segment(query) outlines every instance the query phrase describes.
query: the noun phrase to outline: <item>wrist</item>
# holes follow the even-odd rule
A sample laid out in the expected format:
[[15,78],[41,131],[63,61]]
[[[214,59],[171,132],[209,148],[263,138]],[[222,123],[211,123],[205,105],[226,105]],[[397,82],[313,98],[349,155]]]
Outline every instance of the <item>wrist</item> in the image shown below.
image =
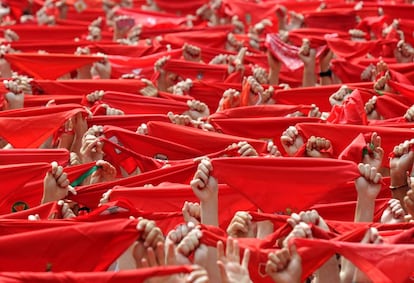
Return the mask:
[[323,78],[321,77],[332,77],[332,73],[331,69],[328,68],[326,71],[323,71],[319,72],[318,76],[319,74],[319,77]]

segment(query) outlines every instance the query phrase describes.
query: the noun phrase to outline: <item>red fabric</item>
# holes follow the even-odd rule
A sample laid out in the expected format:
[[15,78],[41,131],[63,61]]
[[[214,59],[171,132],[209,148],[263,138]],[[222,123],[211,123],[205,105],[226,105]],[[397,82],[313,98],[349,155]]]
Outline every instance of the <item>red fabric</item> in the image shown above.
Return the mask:
[[[61,227],[66,227],[76,225],[77,223],[73,221],[52,221],[46,218],[46,219],[35,221],[30,221],[26,218],[7,218],[3,217],[0,221],[1,230],[0,235],[2,237],[21,233],[25,233],[33,231],[38,231],[46,229]],[[50,204],[56,204],[55,202]]]
[[[402,128],[396,128],[373,126],[368,127],[359,125],[342,125],[305,123],[302,123],[295,125],[305,139],[307,139],[311,136],[323,137],[331,141],[334,153],[334,156],[338,156],[352,141],[360,133],[376,132],[382,139],[382,147],[386,155],[394,150],[394,146],[406,140],[410,140],[412,137],[412,133],[410,130]],[[389,163],[387,159],[383,159],[383,166],[388,167]]]
[[[326,112],[330,112],[332,107],[329,101],[329,97],[340,88],[341,85],[328,85],[326,86],[319,86],[316,91],[315,87],[308,87],[291,89],[283,90],[276,90],[273,97],[279,104],[299,105],[303,104],[308,105],[314,104],[318,106],[320,110]],[[357,83],[355,84],[349,84],[348,87],[352,89],[361,87],[372,88],[372,83]],[[364,101],[367,101],[373,94],[368,94],[362,93]]]
[[82,98],[78,95],[63,95],[57,94],[55,95],[25,95],[24,102],[24,108],[45,106],[50,100],[54,100],[56,105],[67,104],[81,104]]
[[210,120],[220,119],[245,118],[283,117],[289,114],[291,114],[297,111],[300,111],[304,113],[308,113],[311,108],[311,106],[299,104],[295,105],[276,104],[274,105],[256,105],[245,107],[239,107],[227,109],[222,111],[211,114],[209,117]]
[[252,1],[230,0],[224,0],[221,7],[224,11],[225,15],[229,17],[238,16],[239,20],[245,23],[247,26],[256,24],[263,19],[270,19],[273,23],[276,19],[275,14],[278,7],[274,1],[259,2],[259,3]]
[[66,166],[69,161],[69,151],[66,149],[0,149],[0,165],[15,164],[26,163],[30,163],[45,162],[50,163],[55,160],[59,165]]
[[33,91],[37,94],[49,94],[54,95],[61,94],[74,95],[78,95],[82,96],[90,93],[94,91],[99,90],[133,93],[137,93],[138,89],[144,85],[140,80],[136,79],[114,80],[98,79],[100,80],[88,80],[83,80],[33,80],[31,83]]
[[114,283],[140,283],[145,282],[148,278],[160,276],[165,276],[174,274],[189,273],[192,271],[192,267],[183,265],[184,266],[163,266],[130,270],[124,270],[116,272],[76,272],[78,273],[69,272],[0,272],[0,281],[7,283],[27,282],[50,283],[84,283],[91,282]]
[[128,115],[105,116],[107,115],[99,116],[94,116],[87,119],[88,126],[90,127],[94,125],[104,125],[120,127],[127,130],[132,131],[136,131],[139,125],[143,123],[147,123],[150,121],[158,121],[169,122],[170,120],[167,115],[161,114],[127,114]]
[[[280,39],[278,34],[267,34],[266,39],[266,46],[271,53],[276,58],[286,66],[289,70],[294,71],[301,69],[303,66],[303,62],[300,58],[298,54],[300,48],[296,46],[288,44],[284,42]],[[323,53],[327,46],[319,46],[316,50],[316,57],[318,58]]]
[[362,96],[360,92],[356,88],[350,95],[346,97],[342,105],[335,105],[332,109],[327,121],[328,122],[336,124],[346,124],[367,125],[368,123],[366,113],[364,108],[364,104]]
[[375,105],[376,110],[384,119],[388,119],[405,116],[406,111],[410,108],[411,104],[407,98],[400,95],[386,94],[377,97],[377,101]]
[[317,46],[326,45],[326,41],[325,34],[335,34],[339,38],[348,38],[349,36],[348,32],[343,32],[333,29],[327,29],[326,27],[320,28],[311,28],[303,27],[305,28],[296,29],[289,31],[289,41],[293,43],[294,45],[299,46],[302,44],[302,39],[306,38],[310,40],[312,46]]
[[1,136],[16,148],[34,148],[38,147],[57,130],[61,127],[64,122],[78,113],[85,113],[84,109],[78,105],[72,104],[54,106],[12,110],[0,112],[0,130]]
[[171,13],[183,15],[191,14],[195,14],[196,10],[200,7],[205,4],[209,4],[207,0],[201,0],[193,1],[189,2],[184,0],[178,1],[174,1],[174,2],[166,0],[155,0],[156,5],[162,10]]
[[76,225],[31,231],[24,233],[13,234],[0,237],[0,245],[4,255],[0,261],[1,265],[0,270],[5,271],[34,271],[41,272],[47,270],[48,266],[55,272],[66,271],[84,272],[97,271],[105,271],[138,237],[139,233],[136,228],[137,220],[120,220],[118,219],[93,223],[84,223]]
[[401,83],[391,80],[388,81],[389,86],[395,90],[397,92],[398,92],[406,98],[412,103],[414,103],[414,96],[413,92],[414,90],[414,86],[412,85]]
[[[119,143],[127,148],[132,149],[139,153],[149,157],[155,158],[160,155],[164,156],[169,160],[179,160],[193,158],[202,155],[202,151],[195,147],[178,142],[180,141],[169,140],[154,136],[148,135],[141,135],[134,132],[111,126],[105,126],[104,131],[105,137],[115,143]],[[147,124],[154,123],[155,122],[151,122]]]
[[133,216],[136,218],[142,217],[146,219],[153,220],[156,222],[157,227],[159,227],[166,236],[170,230],[175,228],[175,223],[182,223],[183,219],[183,215],[181,211],[167,212],[161,212],[147,211],[139,210],[133,206],[131,202],[126,199],[121,199],[119,200],[112,201],[102,205],[95,209],[91,212],[87,214],[74,218],[73,221],[80,222],[93,222],[112,219],[124,219]]
[[61,214],[61,207],[57,205],[57,202],[48,202],[48,203],[36,206],[35,207],[20,211],[6,214],[0,215],[0,219],[16,219],[27,220],[29,215],[34,215],[38,214],[40,219],[53,219],[55,215],[56,216],[60,216]]
[[10,28],[19,35],[19,42],[30,41],[42,39],[42,41],[49,41],[53,43],[62,40],[68,40],[72,41],[76,38],[80,38],[82,34],[86,33],[85,27],[81,26],[58,26],[54,25],[50,26],[46,25],[38,26],[40,25],[15,25],[11,26],[3,27],[3,30]]
[[230,88],[237,89],[241,89],[240,83],[233,84],[216,82],[213,84],[209,82],[205,82],[202,80],[193,81],[193,85],[189,91],[189,95],[195,98],[194,99],[202,101],[207,104],[209,108],[211,113],[212,113],[217,109],[219,102],[223,95],[224,91]]
[[282,134],[288,127],[297,123],[304,123],[309,122],[316,123],[320,121],[320,118],[298,117],[293,117],[289,118],[285,117],[264,117],[260,118],[243,118],[211,119],[210,122],[217,131],[229,135],[244,137],[252,139],[267,140],[272,140],[279,150],[284,149],[280,141],[280,137]]
[[342,31],[347,31],[355,27],[356,23],[356,11],[352,9],[328,9],[323,11],[311,12],[305,13],[304,18],[304,25],[309,28],[321,28],[328,27],[331,29]]
[[150,78],[154,72],[154,65],[157,60],[165,56],[169,56],[173,59],[178,59],[182,53],[182,49],[174,49],[170,51],[159,52],[140,57],[136,57],[113,55],[109,55],[108,59],[111,65],[111,78],[120,78],[124,74],[129,73],[133,73],[140,76]]
[[233,136],[212,132],[204,131],[199,129],[161,122],[152,121],[147,124],[148,130],[148,135],[154,137],[168,141],[174,142],[184,146],[190,147],[199,150],[202,154],[207,154],[223,150],[233,143],[241,141],[245,141],[252,145],[256,149],[259,154],[267,151],[267,143],[264,141]]
[[[319,215],[325,219],[332,220],[344,221],[348,221],[352,222],[354,220],[356,205],[356,201],[351,201],[347,202],[337,202],[325,204],[316,204],[310,208],[318,211]],[[375,203],[374,222],[380,221],[383,212],[388,206],[389,197],[385,199],[376,199]]]
[[78,187],[76,196],[70,195],[69,198],[92,209],[96,208],[103,193],[104,193],[109,189],[115,186],[143,186],[147,184],[157,185],[163,182],[171,182],[187,184],[191,181],[198,165],[192,161],[186,161],[162,168],[137,175],[109,182],[94,184],[86,186]]
[[397,5],[390,3],[386,3],[379,5],[383,8],[384,14],[388,15],[390,18],[395,19],[403,19],[412,20],[412,13],[414,13],[414,8],[411,4],[400,3]]
[[215,81],[221,82],[225,80],[228,74],[228,65],[209,65],[204,63],[192,62],[183,60],[179,60],[169,59],[164,66],[165,71],[174,73],[184,79],[189,78],[192,80]]
[[107,139],[101,140],[104,142],[103,151],[105,155],[105,159],[117,168],[117,172],[121,172],[121,168],[125,169],[128,174],[130,174],[138,168],[140,172],[146,172],[157,169],[161,168],[164,164],[164,163],[155,159],[145,156],[118,144]]
[[[359,174],[355,164],[351,162],[328,159],[304,158],[221,158],[212,160],[213,170],[213,175],[217,178],[219,182],[225,183],[234,188],[248,198],[264,212],[284,212],[288,209],[295,212],[298,212],[309,207],[324,198],[325,195],[334,194],[335,188],[340,185],[359,177]],[[243,175],[243,178],[238,177],[241,171]],[[293,178],[297,181],[292,183]]]
[[104,103],[114,108],[122,110],[126,114],[166,114],[170,111],[174,113],[181,114],[189,109],[187,103],[183,102],[166,99],[155,97],[147,97],[140,94],[135,94],[125,93],[119,92],[107,91],[99,102],[100,103]]
[[[189,185],[168,183],[158,185],[158,186],[146,188],[147,187],[125,187],[115,186],[110,196],[110,200],[120,200],[125,199],[129,201],[137,208],[144,211],[161,212],[174,212],[181,211],[185,201],[195,202],[199,202]],[[246,211],[256,209],[256,206],[253,204],[246,198],[233,189],[225,185],[219,185],[219,226],[225,229],[237,211]],[[171,222],[169,225],[170,228],[174,228],[178,224],[183,222],[183,217],[177,222]]]
[[186,43],[202,47],[204,46],[208,47],[224,49],[227,41],[227,33],[233,30],[233,25],[226,25],[217,27],[205,28],[204,30],[196,31],[188,31],[165,34],[162,41],[163,44],[170,44],[176,48],[180,48]]
[[[405,244],[394,245],[386,244],[375,245],[371,244],[349,243],[344,242],[310,239],[303,239],[295,238],[294,242],[302,259],[302,279],[304,280],[308,275],[329,258],[336,253],[339,253],[349,260],[358,268],[368,276],[374,282],[408,282],[412,272],[411,263],[414,258],[414,246]],[[393,265],[397,258],[401,265],[399,271],[395,272]]]
[[123,15],[134,18],[135,22],[135,25],[141,24],[141,25],[149,27],[157,26],[161,25],[166,28],[170,27],[174,27],[182,24],[186,22],[186,17],[182,16],[178,16],[171,14],[161,12],[151,11],[145,11],[140,9],[128,8],[120,8],[116,10],[116,15]]
[[[46,174],[46,172],[50,170],[51,166],[49,163],[23,163],[25,164],[8,165],[0,166],[5,177],[1,180],[5,180],[6,185],[2,188],[3,193],[0,199],[0,213],[3,214],[12,212],[12,207],[18,203],[24,204],[30,208],[40,204],[43,193],[43,180]],[[93,162],[64,168],[64,171],[67,175],[70,182],[74,181],[88,170],[96,164]],[[28,173],[22,176],[22,172],[28,172]]]
[[361,134],[363,133],[357,135],[353,141],[339,154],[338,159],[355,161],[354,162],[357,164],[361,162],[362,162],[364,150],[368,150],[367,145],[370,141],[372,133]]
[[37,79],[56,79],[63,75],[75,70],[80,67],[90,64],[103,59],[103,56],[91,55],[81,55],[59,54],[50,54],[28,53],[10,53],[5,55],[6,60],[10,63],[12,67]]
[[337,38],[333,37],[328,37],[326,40],[329,47],[339,58],[344,58],[350,60],[358,58],[365,57],[366,54],[374,52],[375,49],[377,49],[385,44],[390,44],[393,42],[381,40],[371,41],[354,41]]
[[[8,206],[5,202],[12,197],[16,198],[18,194],[17,190],[24,187],[28,183],[39,176],[45,176],[46,172],[50,169],[50,164],[46,163],[25,163],[21,164],[4,165],[0,166],[0,176],[3,181],[1,203],[2,213],[10,213],[13,205],[16,201],[21,201],[20,199],[13,201]],[[24,172],[24,175],[21,173]],[[41,198],[41,195],[38,197]]]

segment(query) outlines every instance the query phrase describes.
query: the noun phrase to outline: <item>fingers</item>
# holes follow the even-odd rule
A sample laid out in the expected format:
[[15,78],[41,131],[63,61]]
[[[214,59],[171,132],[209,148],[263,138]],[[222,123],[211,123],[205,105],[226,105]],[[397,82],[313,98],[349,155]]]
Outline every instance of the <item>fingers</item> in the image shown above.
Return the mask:
[[150,247],[155,248],[159,241],[160,242],[164,243],[164,237],[160,228],[157,227],[154,221],[152,221],[145,219],[141,218],[138,223],[137,226],[137,230],[141,232],[142,233],[140,238],[144,241],[144,247]]
[[194,221],[197,221],[196,225],[200,222],[200,214],[201,216],[200,209],[201,211],[199,203],[187,202],[186,200],[182,209],[184,219],[186,223]]
[[192,188],[199,189],[201,189],[205,187],[208,181],[209,175],[210,177],[210,172],[212,168],[211,162],[207,159],[202,159],[198,166],[198,168],[194,177],[190,184]]
[[392,199],[387,203],[389,204],[389,208],[391,211],[392,215],[394,219],[403,219],[405,215],[404,209],[403,209],[401,204],[399,200],[397,199]]
[[227,229],[227,234],[232,237],[236,238],[242,236],[240,235],[247,236],[248,231],[251,226],[251,219],[252,219],[251,215],[247,212],[242,211],[238,211],[233,218]]
[[290,126],[288,129],[283,132],[281,138],[282,144],[285,144],[290,145],[294,143],[294,141],[298,135],[299,134],[297,129],[293,126]]
[[202,232],[198,229],[196,228],[191,231],[187,234],[179,244],[177,247],[177,251],[182,254],[182,255],[187,256],[196,249],[200,245],[200,241],[198,240],[202,237]]
[[248,143],[246,142],[239,142],[238,145],[239,148],[238,153],[243,157],[251,157],[258,156],[258,155],[257,151]]
[[369,182],[375,184],[379,184],[382,178],[382,176],[377,170],[375,167],[368,164],[359,163],[358,166],[359,171],[362,177],[363,177]]

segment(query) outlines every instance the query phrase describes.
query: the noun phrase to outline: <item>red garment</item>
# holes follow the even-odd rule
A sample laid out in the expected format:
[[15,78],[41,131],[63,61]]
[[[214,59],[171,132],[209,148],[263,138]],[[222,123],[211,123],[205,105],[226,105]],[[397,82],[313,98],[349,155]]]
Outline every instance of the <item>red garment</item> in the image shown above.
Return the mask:
[[[20,210],[34,207],[40,204],[43,193],[43,180],[47,172],[50,170],[51,166],[49,163],[23,163],[25,164],[8,165],[0,166],[4,178],[1,180],[6,180],[2,196],[0,199],[0,214],[3,214],[13,212],[13,208],[18,211]],[[67,175],[70,182],[77,180],[83,174],[94,166],[95,162],[67,167],[63,170]],[[21,174],[25,171],[25,175]]]
[[176,48],[180,48],[186,43],[202,47],[204,46],[208,47],[224,49],[227,41],[227,34],[232,31],[234,27],[231,25],[223,25],[225,26],[208,27],[203,30],[197,31],[188,31],[165,34],[162,41],[163,44],[171,44],[172,47]]
[[104,79],[94,80],[90,79],[90,80],[84,80],[33,80],[31,84],[34,94],[46,94],[57,95],[61,94],[72,95],[78,95],[83,96],[97,90],[111,91],[133,93],[137,93],[138,89],[144,85],[141,80],[135,79],[116,80]]
[[222,98],[223,94],[228,88],[232,88],[238,90],[242,89],[240,83],[224,83],[216,82],[213,84],[209,82],[206,82],[202,80],[195,80],[192,87],[190,88],[189,93],[194,99],[199,100],[207,104],[211,113],[214,113],[218,107],[220,99]]
[[59,165],[66,166],[69,161],[69,151],[66,149],[0,149],[0,165],[30,163],[45,162],[50,163],[55,160]]
[[[411,264],[414,257],[414,246],[405,244],[394,245],[388,244],[373,245],[373,244],[348,243],[344,242],[312,239],[301,239],[297,238],[293,240],[302,259],[302,281],[308,276],[328,259],[336,253],[339,253],[349,260],[358,268],[368,276],[374,282],[399,282],[397,283],[408,282],[412,273],[412,268]],[[397,273],[393,265],[397,259],[401,265]]]
[[128,114],[126,115],[120,115],[112,116],[100,115],[91,117],[87,119],[88,127],[95,125],[105,125],[119,127],[131,131],[136,131],[139,125],[143,123],[147,123],[150,121],[158,121],[169,122],[170,120],[167,115],[163,114]]
[[334,105],[329,116],[326,120],[327,122],[337,124],[346,124],[367,125],[368,123],[367,116],[364,107],[364,103],[363,98],[361,94],[357,88],[350,95],[345,98],[344,102],[340,105]]
[[[346,202],[338,202],[323,204],[317,204],[313,205],[310,209],[314,209],[318,211],[319,215],[325,219],[331,220],[346,221],[354,221],[355,212],[356,206],[356,201],[350,201]],[[376,199],[375,203],[374,222],[380,221],[383,212],[388,206],[389,197],[385,199],[381,198],[382,199]]]
[[212,132],[204,131],[199,129],[161,122],[153,121],[147,124],[148,130],[148,135],[154,137],[167,141],[174,142],[178,144],[196,149],[202,153],[201,155],[215,152],[223,150],[233,143],[237,143],[240,141],[246,141],[255,148],[258,153],[263,153],[267,151],[267,143],[264,141],[233,136]]
[[202,5],[207,4],[208,4],[208,0],[187,1],[183,0],[179,1],[157,0],[155,0],[156,5],[163,11],[176,14],[183,15],[191,14],[194,15],[197,9],[201,7]]
[[54,100],[56,105],[67,104],[81,104],[82,99],[83,98],[78,95],[66,95],[57,94],[53,95],[25,95],[24,102],[24,108],[45,106],[50,100]]
[[316,123],[320,121],[320,118],[306,117],[274,117],[276,118],[268,117],[264,117],[260,118],[223,118],[211,119],[210,122],[217,131],[229,135],[244,137],[252,139],[267,140],[272,140],[279,150],[283,150],[283,147],[280,141],[280,137],[285,130],[290,126],[299,123],[304,123],[309,122]]
[[166,114],[170,111],[174,113],[181,114],[189,109],[188,105],[184,102],[167,99],[156,97],[149,97],[138,94],[124,93],[120,92],[108,91],[104,93],[103,98],[97,102],[97,106],[100,106],[101,103],[107,104],[111,107],[124,111],[125,114]]
[[61,216],[61,207],[57,205],[57,202],[49,202],[44,204],[33,207],[28,209],[10,213],[0,215],[0,219],[16,219],[27,220],[29,215],[34,215],[38,214],[40,219],[53,219],[55,215],[56,216]]
[[311,105],[304,105],[300,104],[294,105],[292,102],[292,105],[281,104],[269,105],[254,105],[246,107],[239,107],[226,109],[220,112],[212,113],[209,117],[210,120],[220,119],[245,118],[283,117],[294,112],[299,111],[307,114],[311,109]]
[[184,266],[161,266],[128,270],[124,270],[116,272],[76,272],[78,273],[69,272],[0,272],[0,280],[5,283],[21,283],[25,282],[52,283],[86,283],[90,282],[111,283],[141,283],[146,282],[148,278],[171,275],[176,274],[189,273],[192,271],[192,267],[183,265]]
[[304,13],[304,25],[309,28],[323,28],[328,27],[331,29],[347,32],[350,29],[354,28],[356,25],[356,11],[353,9],[346,9],[341,8],[337,9],[331,9],[323,10],[315,12],[310,12]]
[[[144,187],[124,187],[118,186],[114,187],[110,197],[111,200],[128,200],[138,209],[145,211],[160,212],[174,212],[181,211],[185,201],[195,202],[199,202],[189,185],[170,183],[162,183],[157,186],[148,188]],[[219,225],[224,229],[228,226],[236,211],[244,211],[255,210],[256,206],[246,198],[233,189],[224,184],[219,186]],[[170,229],[183,222],[183,218],[177,219],[169,224]]]
[[[113,55],[109,55],[108,59],[111,65],[111,78],[120,78],[123,74],[132,73],[140,76],[149,78],[153,75],[154,71],[154,65],[157,60],[165,56],[169,56],[173,59],[178,59],[182,53],[182,49],[174,49],[170,51],[156,52],[158,53],[150,54],[140,57],[136,57]],[[139,84],[144,85],[142,82]],[[114,90],[115,91],[122,91],[120,90]]]
[[5,55],[5,59],[10,63],[12,67],[37,79],[56,79],[63,75],[75,70],[81,67],[98,61],[103,59],[103,56],[93,55],[81,55],[59,54],[54,54],[46,53],[48,54],[34,53],[9,53]]
[[[308,123],[301,123],[296,125],[302,136],[307,139],[311,136],[323,137],[331,141],[334,153],[334,156],[338,156],[353,140],[359,133],[370,133],[375,131],[382,139],[382,143],[381,145],[386,155],[394,150],[394,146],[406,140],[410,140],[412,137],[412,131],[407,129],[375,126],[368,127],[359,125],[320,124]],[[388,161],[385,157],[383,161],[383,166],[388,167]]]
[[[221,183],[225,183],[236,189],[247,198],[251,199],[254,204],[264,212],[285,212],[289,210],[294,212],[298,212],[309,207],[324,198],[325,195],[333,194],[336,187],[354,179],[360,176],[355,163],[347,161],[342,161],[330,159],[304,158],[255,158],[221,158],[212,160],[213,170],[213,174]],[[238,175],[243,171],[243,179]],[[300,178],[298,178],[298,172],[300,172]],[[291,183],[294,178],[295,182]]]
[[101,271],[105,271],[138,237],[139,233],[136,227],[138,221],[134,220],[123,220],[117,219],[92,223],[81,223],[73,225],[15,234],[0,237],[0,246],[4,256],[0,259],[1,265],[0,270],[5,271],[32,271],[41,272],[49,269],[55,272],[66,271],[82,272]]
[[180,77],[184,79],[188,78],[192,80],[215,81],[221,82],[225,80],[228,75],[228,65],[211,65],[203,63],[193,62],[182,60],[177,60],[171,59],[166,62],[163,69],[168,72],[171,72],[176,74]]
[[118,144],[107,139],[102,139],[104,144],[103,149],[105,156],[105,160],[111,163],[117,170],[119,177],[122,177],[121,168],[123,168],[128,174],[132,174],[137,168],[141,173],[161,168],[165,163],[138,153],[132,150]]
[[[104,131],[105,137],[115,143],[119,143],[126,147],[146,156],[154,158],[159,158],[163,157],[169,160],[179,160],[193,158],[197,157],[203,154],[203,152],[194,147],[176,141],[164,139],[160,137],[149,135],[141,135],[135,132],[124,130],[124,129],[111,126],[105,126]],[[147,124],[154,123],[155,122],[151,122]],[[179,127],[186,128],[186,127],[179,126]]]
[[369,53],[378,52],[377,50],[384,45],[394,43],[396,42],[387,40],[365,41],[355,41],[342,39],[333,37],[328,37],[330,38],[326,38],[327,43],[330,49],[340,58],[344,58],[348,60],[358,59],[359,58],[364,57]]
[[341,38],[348,38],[349,36],[348,32],[343,32],[333,29],[327,29],[326,27],[320,28],[314,28],[302,27],[304,28],[294,29],[289,32],[289,41],[293,43],[294,45],[299,46],[302,44],[302,40],[305,38],[309,39],[311,43],[311,46],[315,47],[323,45],[326,45],[326,39],[325,35],[330,34],[335,34],[336,37]]
[[106,203],[100,206],[89,213],[72,219],[73,221],[80,222],[94,222],[112,219],[123,219],[128,218],[132,216],[136,218],[142,217],[146,219],[153,220],[156,222],[157,227],[159,227],[166,236],[170,230],[175,228],[177,223],[183,223],[183,215],[181,211],[167,212],[155,212],[151,210],[147,211],[139,210],[133,206],[133,204],[125,198],[126,199],[122,199]]
[[131,17],[135,20],[135,26],[140,24],[143,26],[152,27],[159,26],[163,26],[164,28],[175,27],[182,24],[186,22],[186,17],[182,16],[178,16],[173,14],[161,12],[151,11],[146,11],[136,8],[118,8],[115,13],[118,17],[122,15],[126,16]]
[[[267,34],[266,39],[266,46],[273,56],[285,65],[288,69],[292,71],[296,71],[303,68],[303,62],[298,55],[300,48],[296,46],[288,44],[284,42],[280,39],[278,34]],[[319,58],[321,54],[326,50],[326,46],[319,46],[316,50],[316,57]]]
[[[53,43],[59,41],[64,40],[72,41],[76,38],[80,38],[83,34],[87,32],[84,26],[70,26],[44,25],[40,26],[36,24],[32,25],[16,25],[4,27],[3,26],[2,30],[9,28],[11,29],[19,35],[19,42],[30,41],[42,39],[42,41],[49,41]],[[17,1],[21,0],[14,0]]]
[[84,109],[78,105],[74,104],[69,104],[65,105],[61,105],[46,107],[27,108],[4,111],[0,112],[0,135],[16,148],[34,148],[38,147],[57,130],[61,127],[66,120],[79,113],[85,113]]
[[157,185],[163,182],[172,182],[185,184],[189,184],[192,179],[198,165],[192,160],[174,164],[174,165],[147,172],[137,175],[108,182],[101,183],[78,187],[76,196],[69,195],[69,198],[92,209],[97,207],[102,196],[107,190],[116,186],[143,186],[147,184]]
[[276,15],[276,11],[278,7],[274,1],[258,2],[251,1],[231,0],[223,0],[221,9],[223,9],[225,15],[229,17],[238,16],[239,21],[240,20],[248,26],[253,25],[264,19],[270,19],[275,25],[275,21],[277,21]]
[[[329,112],[332,107],[329,101],[329,97],[339,89],[342,85],[329,85],[325,86],[319,86],[318,88],[312,87],[308,87],[298,88],[283,90],[276,90],[273,97],[279,104],[300,105],[304,104],[309,105],[314,104],[319,107],[320,111]],[[357,83],[353,84],[347,84],[352,89],[364,87],[368,88],[372,88],[372,83]],[[365,96],[365,93],[363,93],[364,97],[364,101],[368,100],[372,95]]]

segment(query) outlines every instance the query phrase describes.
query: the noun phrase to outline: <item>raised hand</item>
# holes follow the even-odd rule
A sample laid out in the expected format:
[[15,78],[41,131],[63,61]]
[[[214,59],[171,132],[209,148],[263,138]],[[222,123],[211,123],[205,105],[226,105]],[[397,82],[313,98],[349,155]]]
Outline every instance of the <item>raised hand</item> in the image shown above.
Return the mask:
[[269,254],[268,259],[266,266],[266,273],[272,278],[274,282],[283,283],[299,283],[301,278],[302,268],[301,263],[301,259],[296,250],[296,246],[292,245],[289,251],[286,247],[276,252]]
[[224,252],[224,247],[222,242],[220,240],[217,244],[217,263],[219,267],[222,283],[251,283],[248,267],[250,256],[250,252],[247,248],[244,252],[242,260],[240,258],[240,249],[237,240],[236,240],[228,236],[226,245],[226,249]]
[[227,233],[230,237],[237,238],[243,238],[248,237],[253,238],[254,236],[253,228],[252,219],[251,215],[247,212],[243,211],[237,211],[227,228]]
[[64,171],[62,166],[59,166],[57,162],[51,162],[51,169],[46,175],[44,179],[44,188],[43,195],[41,203],[46,203],[52,201],[57,201],[63,199],[67,197],[69,190],[76,195],[76,192],[70,185],[67,175]]
[[300,136],[298,131],[294,126],[290,126],[287,130],[282,133],[281,140],[282,145],[289,156],[294,156],[299,149],[301,148],[304,143],[302,136]]

